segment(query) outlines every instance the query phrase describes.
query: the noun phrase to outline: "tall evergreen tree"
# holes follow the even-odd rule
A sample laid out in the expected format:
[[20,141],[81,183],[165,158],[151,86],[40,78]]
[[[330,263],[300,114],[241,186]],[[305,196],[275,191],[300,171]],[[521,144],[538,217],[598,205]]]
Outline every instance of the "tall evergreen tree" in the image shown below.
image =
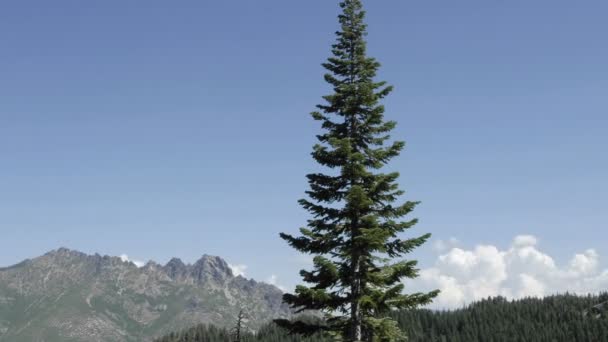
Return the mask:
[[299,273],[310,286],[298,286],[294,294],[286,294],[283,300],[298,311],[315,310],[326,314],[325,325],[296,321],[278,320],[277,323],[295,333],[311,334],[320,330],[330,333],[345,341],[398,341],[404,338],[396,323],[387,314],[394,309],[413,308],[430,302],[439,292],[403,294],[403,278],[417,278],[418,272],[416,260],[396,260],[424,243],[431,234],[403,240],[399,234],[415,225],[417,219],[399,220],[411,212],[418,203],[410,201],[395,205],[404,193],[397,185],[398,172],[384,173],[379,169],[399,154],[405,145],[403,141],[389,142],[389,133],[397,123],[384,120],[384,106],[379,102],[392,91],[392,87],[374,80],[380,64],[366,54],[366,33],[365,14],[360,0],[345,0],[340,3],[343,12],[338,16],[341,27],[332,50],[333,55],[322,65],[329,71],[324,78],[333,88],[333,94],[324,96],[325,103],[317,106],[319,110],[312,113],[313,118],[321,122],[324,132],[317,136],[319,143],[313,147],[312,157],[320,164],[334,170],[329,173],[314,173],[307,176],[310,187],[308,198],[298,201],[313,217],[298,237],[282,233],[281,237],[297,250],[314,255],[314,269],[310,271],[303,270]]

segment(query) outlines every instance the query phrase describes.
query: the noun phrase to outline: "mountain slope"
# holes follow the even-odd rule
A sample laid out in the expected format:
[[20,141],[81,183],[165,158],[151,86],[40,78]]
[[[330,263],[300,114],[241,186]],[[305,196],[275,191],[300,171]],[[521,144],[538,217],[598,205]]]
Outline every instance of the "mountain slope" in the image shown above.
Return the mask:
[[173,259],[164,266],[151,262],[140,268],[117,257],[90,255],[62,248],[8,268],[0,269],[0,341],[48,342],[53,341],[147,341],[168,332],[203,323],[225,326],[231,325],[240,308],[246,308],[249,312],[251,325],[254,329],[271,318],[288,315],[289,311],[281,302],[282,292],[273,286],[234,276],[227,263],[220,258],[206,255],[192,265],[187,265],[178,259]]

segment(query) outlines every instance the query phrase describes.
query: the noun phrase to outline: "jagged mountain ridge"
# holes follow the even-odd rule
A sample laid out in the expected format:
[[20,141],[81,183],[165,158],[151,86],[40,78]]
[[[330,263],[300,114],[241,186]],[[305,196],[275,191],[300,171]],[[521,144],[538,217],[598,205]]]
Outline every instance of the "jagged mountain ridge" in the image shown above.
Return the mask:
[[0,269],[0,341],[147,341],[164,333],[202,323],[229,327],[241,307],[249,311],[251,325],[253,329],[274,317],[289,316],[289,310],[281,301],[282,292],[274,286],[234,275],[228,264],[219,257],[205,255],[193,264],[186,264],[176,257],[163,266],[152,261],[141,267],[118,257],[91,255],[64,248],[60,248],[33,259],[29,259],[10,267]]

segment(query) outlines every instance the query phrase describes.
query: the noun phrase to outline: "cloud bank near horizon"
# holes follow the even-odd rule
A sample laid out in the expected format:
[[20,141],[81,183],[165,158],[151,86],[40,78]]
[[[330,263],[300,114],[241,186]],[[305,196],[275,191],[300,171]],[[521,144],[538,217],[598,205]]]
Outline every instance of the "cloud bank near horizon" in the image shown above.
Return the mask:
[[553,258],[538,248],[538,239],[531,235],[520,235],[515,237],[508,249],[502,250],[493,245],[480,244],[472,249],[459,248],[459,241],[453,238],[447,241],[435,242],[435,250],[440,253],[435,262],[434,266],[420,271],[420,277],[414,280],[408,281],[408,286],[417,290],[440,289],[441,293],[429,307],[454,309],[491,296],[501,296],[511,299],[530,297],[538,297],[567,292],[579,294],[597,293],[608,290],[608,268],[601,268],[599,254],[592,248],[572,256],[566,265],[557,265]]

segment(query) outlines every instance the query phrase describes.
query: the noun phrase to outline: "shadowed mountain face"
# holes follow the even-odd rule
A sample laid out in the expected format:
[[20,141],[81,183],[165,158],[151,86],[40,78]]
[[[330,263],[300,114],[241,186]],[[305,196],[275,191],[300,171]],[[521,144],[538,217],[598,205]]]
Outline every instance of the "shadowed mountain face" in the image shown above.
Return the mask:
[[201,323],[207,323],[226,327],[233,324],[240,308],[247,309],[250,318],[249,325],[254,330],[271,318],[289,316],[289,309],[281,302],[282,292],[274,286],[234,276],[228,264],[222,258],[205,255],[193,265],[185,264],[180,259],[173,259],[164,266],[151,262],[140,268],[117,257],[89,255],[63,248],[7,268],[0,268],[0,341],[52,342],[57,341],[148,341],[167,332],[178,330]]

